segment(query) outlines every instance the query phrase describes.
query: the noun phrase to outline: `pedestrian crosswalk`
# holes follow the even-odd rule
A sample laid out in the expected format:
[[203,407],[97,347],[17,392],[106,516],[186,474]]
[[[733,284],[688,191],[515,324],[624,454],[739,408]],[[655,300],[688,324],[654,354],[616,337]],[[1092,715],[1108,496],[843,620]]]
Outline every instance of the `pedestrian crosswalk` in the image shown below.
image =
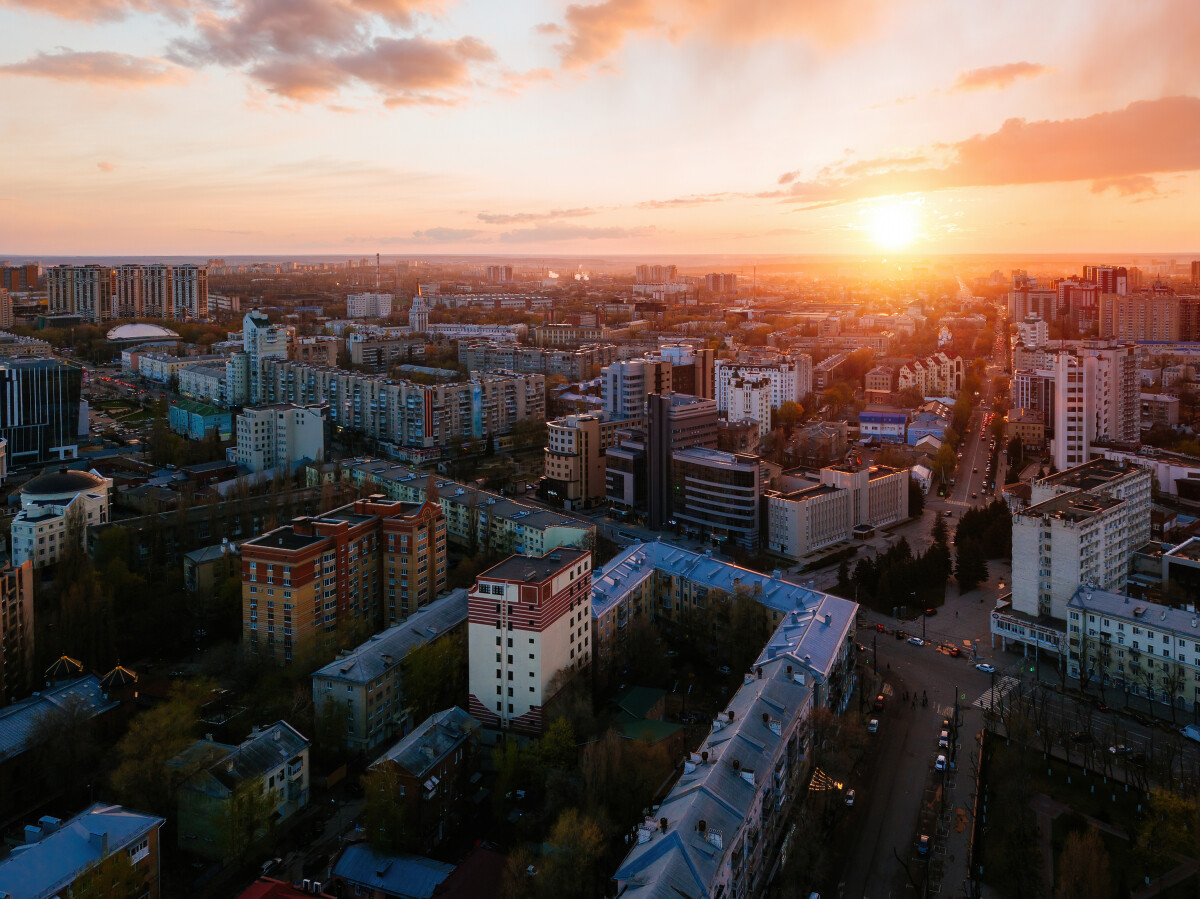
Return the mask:
[[973,705],[986,711],[1000,706],[1006,698],[1018,684],[1016,677],[1004,676],[996,679],[995,684],[976,699]]

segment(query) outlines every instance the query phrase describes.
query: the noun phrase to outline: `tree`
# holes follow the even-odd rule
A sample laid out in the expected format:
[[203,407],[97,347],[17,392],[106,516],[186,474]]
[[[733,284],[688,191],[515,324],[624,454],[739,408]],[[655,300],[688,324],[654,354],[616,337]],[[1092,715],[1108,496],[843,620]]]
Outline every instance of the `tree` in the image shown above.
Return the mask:
[[365,801],[363,816],[367,838],[373,851],[381,855],[392,855],[400,852],[419,851],[419,833],[409,804],[402,799],[400,793],[400,772],[395,765],[386,762],[371,766],[362,778]]
[[124,805],[160,815],[172,814],[174,797],[180,784],[195,772],[196,768],[169,767],[166,763],[192,744],[198,725],[198,708],[209,691],[206,684],[194,683],[178,689],[169,700],[136,717],[116,747],[117,765],[110,778],[110,784]]
[[131,861],[127,852],[114,852],[86,871],[74,881],[70,888],[71,899],[134,899],[145,894],[146,884],[146,871],[135,866]]
[[605,894],[606,874],[601,867],[605,845],[604,834],[595,820],[576,809],[566,809],[559,816],[547,840],[551,849],[545,860],[544,881],[541,885],[543,896],[570,896],[599,899]]
[[404,661],[404,687],[406,699],[412,708],[415,720],[422,721],[437,712],[455,705],[464,706],[467,692],[466,675],[468,667],[462,637],[455,635],[441,638],[421,646],[409,654]]
[[1168,854],[1195,855],[1197,844],[1197,805],[1195,801],[1165,789],[1157,788],[1151,791],[1146,812],[1138,829],[1136,843],[1139,853],[1158,863]]
[[573,727],[566,718],[559,717],[549,727],[539,743],[538,751],[542,766],[549,768],[576,768],[578,763],[578,750]]
[[959,542],[956,562],[955,575],[958,581],[960,595],[968,592],[987,579],[988,575],[986,562],[979,544],[973,540],[964,540]]
[[847,597],[852,594],[853,588],[848,560],[843,558],[839,564],[837,580],[834,592],[839,596]]
[[898,395],[898,405],[907,408],[914,408],[921,405],[924,401],[924,395],[920,388],[913,386],[909,386],[900,391]]
[[804,410],[802,406],[792,400],[788,400],[781,404],[776,413],[778,423],[786,429],[788,435],[790,435],[796,423],[801,420]]
[[239,862],[252,856],[271,843],[274,829],[274,813],[277,803],[275,790],[268,790],[262,778],[258,777],[239,783],[226,800],[222,808],[217,812],[217,830],[225,857]]
[[910,517],[915,517],[923,514],[925,501],[924,493],[915,479],[909,477],[908,482],[908,508]]

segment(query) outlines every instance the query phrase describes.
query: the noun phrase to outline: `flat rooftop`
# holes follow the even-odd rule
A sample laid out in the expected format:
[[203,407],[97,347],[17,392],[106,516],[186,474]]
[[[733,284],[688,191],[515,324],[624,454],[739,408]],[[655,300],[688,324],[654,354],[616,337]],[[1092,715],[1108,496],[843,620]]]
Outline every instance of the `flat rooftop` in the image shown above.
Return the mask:
[[498,579],[512,581],[535,582],[544,581],[557,572],[577,562],[589,554],[586,550],[559,548],[541,557],[513,555],[479,575],[478,579]]
[[323,536],[309,536],[296,534],[291,527],[286,526],[244,542],[242,546],[280,548],[291,550],[300,550],[329,539]]
[[1072,493],[1060,495],[1028,508],[1022,514],[1026,516],[1046,516],[1069,522],[1081,522],[1096,516],[1122,503],[1124,500],[1104,495],[1098,495],[1087,493]]
[[1043,479],[1039,482],[1044,485],[1054,485],[1082,490],[1090,490],[1100,487],[1129,473],[1132,469],[1128,463],[1120,461],[1100,458],[1089,461]]

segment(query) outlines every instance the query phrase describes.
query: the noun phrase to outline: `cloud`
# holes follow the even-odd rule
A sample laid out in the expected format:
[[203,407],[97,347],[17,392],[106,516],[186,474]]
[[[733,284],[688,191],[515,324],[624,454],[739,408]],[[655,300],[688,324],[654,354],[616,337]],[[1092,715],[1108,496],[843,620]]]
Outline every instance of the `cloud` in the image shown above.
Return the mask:
[[563,224],[561,225],[541,225],[531,228],[505,232],[500,235],[501,241],[513,243],[546,242],[581,239],[588,240],[642,238],[652,235],[656,229],[652,227],[592,227]]
[[656,210],[695,206],[722,201],[729,197],[727,192],[697,195],[691,195],[664,200],[656,200],[644,201],[637,204],[637,208]]
[[795,171],[781,176],[780,183],[787,185],[787,202],[834,205],[877,196],[972,187],[1080,181],[1110,182],[1105,187],[1145,187],[1144,181],[1128,181],[1129,177],[1200,169],[1200,98],[1182,96],[1134,102],[1123,108],[1076,119],[1037,121],[1010,118],[997,131],[933,149],[932,157],[944,162],[913,168],[913,161],[922,157],[898,155],[890,168],[885,160],[874,160],[865,170],[860,163],[828,167],[804,182]]
[[97,85],[125,87],[139,87],[156,84],[177,83],[184,79],[181,70],[161,59],[139,57],[108,51],[77,52],[63,48],[54,53],[41,52],[21,62],[0,65],[0,74],[47,78],[62,81],[82,81]]
[[355,81],[379,93],[387,106],[455,104],[464,98],[457,92],[472,85],[474,66],[495,62],[494,50],[475,36],[439,41],[420,36],[371,36],[379,17],[391,25],[412,28],[418,15],[440,10],[442,0],[237,0],[224,16],[210,9],[196,13],[191,34],[171,42],[169,56],[179,63],[195,67],[214,65],[243,70],[256,84],[271,93],[294,101],[307,102],[323,99]]
[[505,214],[485,213],[480,213],[476,216],[480,221],[490,224],[507,224],[530,223],[549,220],[589,216],[596,214],[597,210],[590,207],[551,210],[545,213],[534,213],[526,212]]
[[1039,77],[1052,71],[1051,67],[1023,61],[969,70],[960,73],[953,86],[953,90],[962,91],[996,89],[1005,89],[1019,79]]
[[606,0],[594,5],[571,4],[567,7],[564,26],[551,23],[539,26],[538,30],[544,34],[564,35],[564,39],[556,45],[563,68],[571,69],[587,67],[602,62],[619,50],[631,33],[658,25],[649,0]]
[[1152,177],[1147,175],[1128,175],[1119,177],[1103,178],[1093,181],[1091,188],[1092,193],[1100,194],[1110,189],[1114,189],[1120,198],[1142,194],[1156,195],[1159,193],[1156,180]]
[[113,163],[105,161],[97,162],[97,166],[103,173],[112,173],[117,167],[117,165]]
[[91,22],[119,20],[132,13],[157,13],[180,20],[192,5],[192,0],[0,0],[0,7],[16,8],[72,20]]
[[445,227],[436,227],[429,229],[414,231],[412,236],[416,239],[432,242],[450,242],[468,239],[484,233],[477,229],[464,229]]

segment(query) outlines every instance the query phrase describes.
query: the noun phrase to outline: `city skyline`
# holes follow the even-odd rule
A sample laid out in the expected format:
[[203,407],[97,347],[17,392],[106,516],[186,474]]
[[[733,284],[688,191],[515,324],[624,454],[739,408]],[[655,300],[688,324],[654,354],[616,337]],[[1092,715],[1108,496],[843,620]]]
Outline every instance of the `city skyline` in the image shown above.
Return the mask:
[[79,5],[50,0],[1,0],[0,28],[17,38],[0,55],[0,73],[18,135],[2,152],[0,247],[7,253],[37,255],[467,254],[474,255],[780,254],[1175,253],[1193,253],[1200,213],[1190,204],[1200,167],[1200,64],[1192,52],[1200,20],[1182,0],[1142,3],[1133,16],[1118,3],[1011,4],[988,14],[937,0],[775,6],[708,0],[613,0],[592,4],[537,3],[506,6],[436,0],[236,0],[217,12],[187,0],[112,0]]

